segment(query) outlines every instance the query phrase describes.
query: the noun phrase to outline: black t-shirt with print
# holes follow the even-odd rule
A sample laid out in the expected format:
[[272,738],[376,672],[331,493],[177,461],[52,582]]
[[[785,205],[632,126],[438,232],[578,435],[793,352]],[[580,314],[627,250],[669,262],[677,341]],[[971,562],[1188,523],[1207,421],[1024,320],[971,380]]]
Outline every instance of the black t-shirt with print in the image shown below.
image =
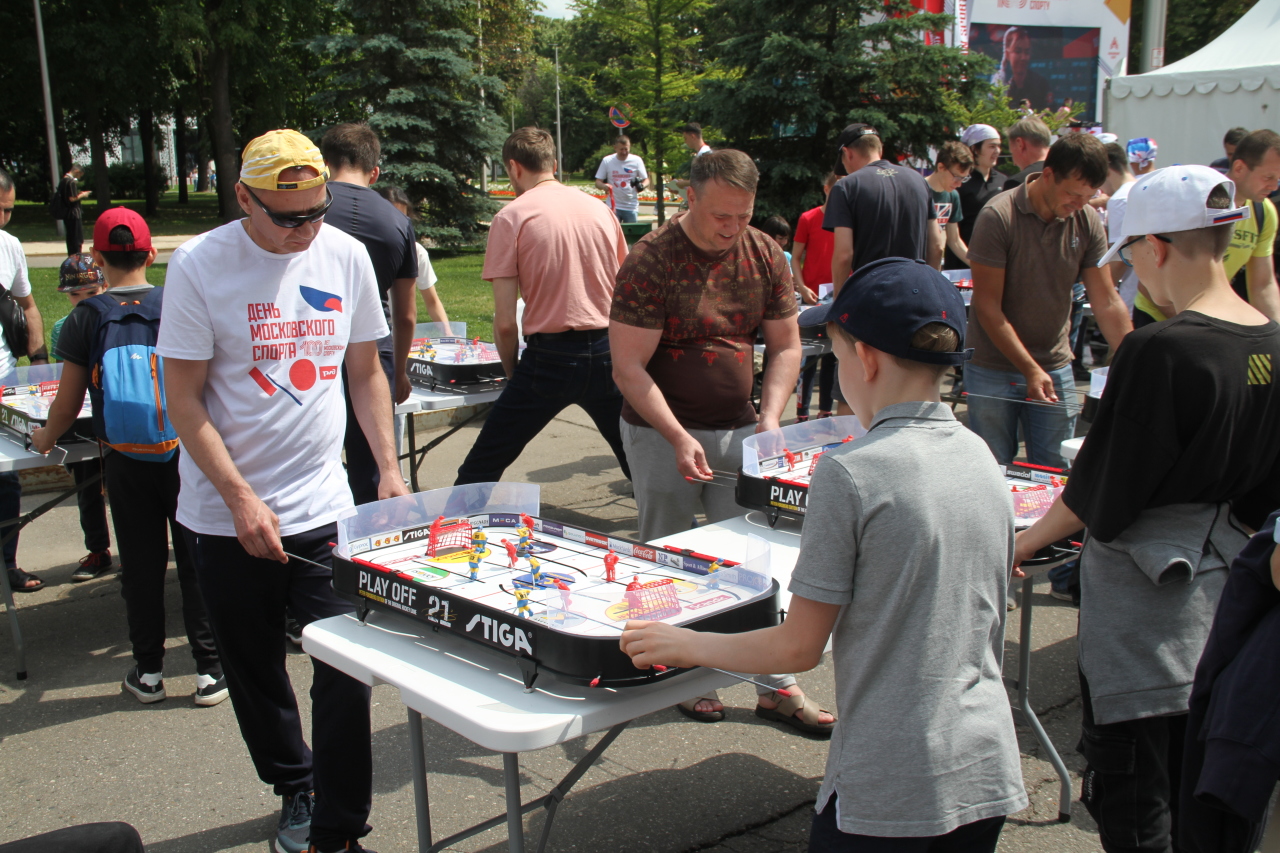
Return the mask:
[[853,272],[876,260],[888,257],[925,259],[929,241],[928,223],[936,217],[930,187],[918,172],[879,159],[841,179],[830,192],[823,223],[824,230],[833,231],[838,227],[849,227],[853,232],[854,253],[852,267]]
[[1117,350],[1094,423],[1074,464],[1062,499],[1097,539],[1108,543],[1124,531],[1144,509],[1187,503],[1231,502],[1235,517],[1255,529],[1280,505],[1280,390],[1280,325],[1274,322],[1256,326],[1242,326],[1186,310],[1174,318],[1130,332]]

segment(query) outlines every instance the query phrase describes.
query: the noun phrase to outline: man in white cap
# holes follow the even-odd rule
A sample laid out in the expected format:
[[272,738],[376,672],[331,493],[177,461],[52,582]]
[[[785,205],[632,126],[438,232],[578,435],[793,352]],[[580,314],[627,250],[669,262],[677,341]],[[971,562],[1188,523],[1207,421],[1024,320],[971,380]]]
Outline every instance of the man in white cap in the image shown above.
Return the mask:
[[1176,308],[1173,319],[1140,328],[1124,338],[1111,366],[1106,393],[1064,492],[1040,521],[1017,538],[1015,565],[1047,544],[1089,528],[1081,561],[1080,670],[1083,710],[1082,752],[1087,761],[1081,798],[1098,823],[1101,844],[1105,851],[1181,850],[1174,822],[1192,681],[1231,561],[1247,541],[1242,529],[1258,529],[1280,500],[1280,391],[1275,370],[1280,364],[1280,326],[1234,293],[1221,261],[1236,224],[1250,215],[1249,206],[1237,206],[1233,184],[1209,166],[1174,166],[1142,177],[1130,189],[1122,231],[1100,264],[1116,259],[1132,265],[1156,301]]
[[331,200],[323,157],[314,144],[294,130],[274,130],[251,141],[245,149],[236,197],[246,217],[196,237],[177,249],[169,265],[158,351],[164,358],[168,413],[182,446],[178,510],[218,646],[240,729],[260,777],[284,800],[273,849],[280,853],[360,849],[372,796],[369,687],[313,659],[312,751],[304,740],[298,706],[285,666],[284,630],[286,609],[301,625],[354,610],[332,591],[329,566],[337,519],[355,506],[340,459],[346,420],[340,368],[345,367],[355,412],[380,469],[379,500],[407,494],[394,449],[389,386],[379,361],[377,341],[388,334],[369,254],[358,240],[322,223]]
[[[988,201],[1004,189],[1007,176],[995,168],[1001,152],[1001,138],[999,133],[992,125],[976,124],[965,128],[961,135],[961,142],[969,148],[973,156],[974,166],[967,181],[962,184],[957,191],[960,197],[961,218],[958,224],[960,239],[968,246],[979,214]],[[963,262],[948,250],[944,269],[958,269],[968,267],[967,258]]]

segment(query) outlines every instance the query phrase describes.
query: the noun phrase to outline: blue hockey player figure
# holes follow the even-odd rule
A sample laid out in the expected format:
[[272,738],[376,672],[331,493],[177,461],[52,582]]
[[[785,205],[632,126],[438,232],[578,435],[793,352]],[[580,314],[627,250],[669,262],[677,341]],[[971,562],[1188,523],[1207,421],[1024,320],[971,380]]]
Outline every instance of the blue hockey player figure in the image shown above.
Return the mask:
[[530,591],[526,589],[515,589],[514,594],[517,601],[517,615],[527,619],[531,617],[531,611],[529,603]]
[[474,524],[472,535],[472,550],[478,556],[483,556],[487,548],[487,535],[483,527],[478,524]]
[[468,563],[470,575],[470,580],[474,581],[478,581],[478,571],[481,557],[479,552],[474,548],[469,553]]
[[708,570],[707,579],[707,589],[719,590],[719,572],[721,568],[721,564],[717,559],[710,564]]
[[531,555],[528,558],[529,567],[533,582],[537,586],[543,586],[544,578],[540,569],[540,561],[535,557]]

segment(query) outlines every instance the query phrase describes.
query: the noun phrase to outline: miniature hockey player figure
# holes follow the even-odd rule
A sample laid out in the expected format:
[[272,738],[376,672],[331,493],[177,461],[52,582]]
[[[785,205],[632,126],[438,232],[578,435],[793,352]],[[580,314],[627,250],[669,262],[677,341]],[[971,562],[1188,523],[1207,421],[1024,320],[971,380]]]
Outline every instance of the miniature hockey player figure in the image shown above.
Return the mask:
[[562,609],[569,610],[571,603],[571,588],[567,583],[559,578],[553,578],[554,585],[559,591],[562,603]]
[[540,563],[535,556],[529,556],[528,559],[530,572],[535,585],[540,586],[544,586],[544,578],[540,569]]
[[483,527],[478,524],[473,524],[472,539],[472,549],[475,554],[479,555],[483,555],[487,549],[487,535]]
[[525,513],[520,513],[521,524],[529,530],[531,539],[535,526],[533,518]]
[[799,459],[797,455],[788,449],[784,448],[784,456],[789,472],[793,471],[796,464]]
[[518,555],[523,556],[527,556],[530,552],[529,544],[531,539],[531,529],[527,526],[523,525],[515,529],[519,538],[517,548]]
[[610,548],[608,552],[604,557],[605,579],[609,582],[616,582],[616,567],[620,559],[616,553]]
[[468,564],[470,573],[470,580],[475,581],[479,580],[478,573],[481,558],[479,553],[474,549],[469,552]]
[[429,541],[433,542],[438,540],[440,530],[445,520],[443,514],[431,523],[429,530]]
[[513,569],[516,567],[517,561],[519,555],[517,545],[504,537],[501,541],[505,548],[509,561],[509,568]]
[[530,591],[526,589],[518,588],[513,592],[517,602],[517,615],[527,619],[531,617],[531,611],[529,601]]
[[718,560],[714,560],[709,566],[707,576],[707,589],[719,590],[719,572],[722,567]]
[[630,618],[635,618],[641,614],[642,608],[641,597],[639,593],[641,586],[637,574],[627,586],[624,597],[628,605],[629,615]]

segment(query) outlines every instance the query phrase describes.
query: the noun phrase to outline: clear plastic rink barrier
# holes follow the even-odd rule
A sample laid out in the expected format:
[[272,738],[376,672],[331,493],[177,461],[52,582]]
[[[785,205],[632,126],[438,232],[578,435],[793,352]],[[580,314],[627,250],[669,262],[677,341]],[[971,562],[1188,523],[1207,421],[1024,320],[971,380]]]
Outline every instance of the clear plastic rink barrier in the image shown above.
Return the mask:
[[746,475],[761,477],[761,461],[781,455],[785,449],[796,450],[823,445],[840,444],[848,435],[857,439],[867,433],[856,416],[849,415],[811,420],[756,434],[744,440],[742,451],[743,457],[742,468]]
[[467,338],[467,323],[452,320],[447,323],[440,323],[432,322],[415,324],[413,339],[426,338],[437,338],[448,337]]
[[480,483],[421,492],[362,505],[338,521],[338,555],[348,559],[351,555],[349,543],[381,534],[431,522],[440,517],[454,518],[491,513],[523,513],[537,517],[540,512],[540,487],[532,484],[509,482]]
[[63,370],[63,364],[60,362],[55,364],[18,366],[13,370],[0,377],[0,386],[5,387],[32,385],[37,385],[43,382],[59,381]]

